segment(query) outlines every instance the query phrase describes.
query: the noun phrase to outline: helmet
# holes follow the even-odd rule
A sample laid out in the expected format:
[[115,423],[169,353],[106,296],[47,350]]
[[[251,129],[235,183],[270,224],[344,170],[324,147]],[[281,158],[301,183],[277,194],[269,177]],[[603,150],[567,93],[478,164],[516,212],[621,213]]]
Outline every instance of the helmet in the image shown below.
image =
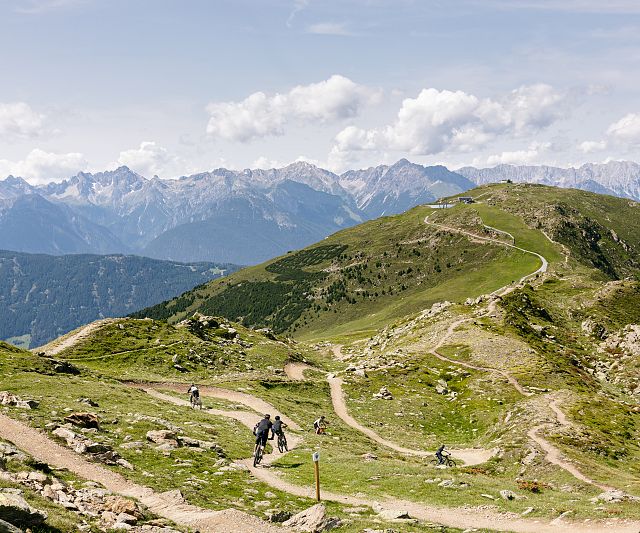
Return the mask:
[[265,418],[269,419],[270,418],[270,414],[265,414],[264,417]]
[[325,417],[326,416],[322,415],[321,414],[320,419],[325,419]]
[[278,415],[276,415],[275,418],[275,420],[280,420],[280,416]]

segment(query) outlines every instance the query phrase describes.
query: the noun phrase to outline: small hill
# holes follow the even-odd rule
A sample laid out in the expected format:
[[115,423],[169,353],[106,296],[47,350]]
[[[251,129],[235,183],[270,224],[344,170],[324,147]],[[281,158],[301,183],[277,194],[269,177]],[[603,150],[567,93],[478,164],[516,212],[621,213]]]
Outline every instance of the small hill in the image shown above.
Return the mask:
[[638,203],[579,191],[532,185],[501,184],[480,187],[467,194],[478,199],[471,205],[457,204],[451,209],[433,209],[427,206],[417,207],[401,215],[381,218],[335,234],[317,244],[197,288],[177,298],[132,315],[177,321],[195,311],[224,316],[250,326],[266,326],[304,338],[374,329],[443,300],[461,302],[495,290],[541,267],[540,254],[552,264],[563,260],[563,244],[571,250],[571,261],[592,269],[607,280],[635,275],[640,257]]
[[126,255],[67,255],[59,256],[0,251],[0,304],[4,310],[0,315],[0,338],[27,347],[40,345],[79,326],[100,318],[120,316],[179,294],[184,291],[238,269],[233,265],[210,263],[195,263],[187,264]]
[[267,372],[282,368],[287,361],[303,357],[296,346],[277,338],[269,331],[258,332],[250,330],[221,318],[196,315],[174,326],[160,321],[123,318],[97,322],[76,330],[40,348],[39,352],[120,380],[161,381],[196,379],[203,380],[224,372],[229,374],[238,373]]

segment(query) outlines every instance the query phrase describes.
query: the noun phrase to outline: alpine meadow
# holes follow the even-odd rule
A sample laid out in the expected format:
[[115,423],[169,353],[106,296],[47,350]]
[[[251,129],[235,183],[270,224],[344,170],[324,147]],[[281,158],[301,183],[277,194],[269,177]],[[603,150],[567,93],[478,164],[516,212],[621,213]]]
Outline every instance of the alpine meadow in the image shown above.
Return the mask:
[[0,3],[0,64],[7,83],[0,84],[0,533],[57,533],[129,531],[133,533],[639,533],[640,529],[640,82],[640,7],[631,0],[502,1],[277,0],[100,2],[96,0],[8,0]]

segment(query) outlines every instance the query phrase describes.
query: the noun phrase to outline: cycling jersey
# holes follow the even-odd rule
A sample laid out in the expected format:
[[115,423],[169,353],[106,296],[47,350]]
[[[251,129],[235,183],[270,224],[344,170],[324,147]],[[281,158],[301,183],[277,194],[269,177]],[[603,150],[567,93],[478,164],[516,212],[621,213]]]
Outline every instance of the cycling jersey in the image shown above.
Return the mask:
[[278,420],[274,421],[272,426],[272,430],[274,434],[279,434],[282,432],[283,428],[283,423],[281,420]]
[[255,433],[257,434],[264,431],[268,432],[272,428],[273,424],[270,419],[264,418],[256,425],[255,429]]

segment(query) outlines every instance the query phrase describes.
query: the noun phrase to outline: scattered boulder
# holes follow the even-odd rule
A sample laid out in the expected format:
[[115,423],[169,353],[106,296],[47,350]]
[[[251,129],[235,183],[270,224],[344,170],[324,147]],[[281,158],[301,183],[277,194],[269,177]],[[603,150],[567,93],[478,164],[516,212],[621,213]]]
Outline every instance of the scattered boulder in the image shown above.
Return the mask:
[[98,416],[94,413],[72,413],[64,417],[65,422],[68,422],[76,426],[84,428],[92,428],[99,429],[99,420]]
[[510,490],[500,490],[499,494],[500,494],[501,498],[509,501],[518,499],[518,498],[517,494]]
[[600,494],[595,498],[591,501],[601,501],[609,503],[618,503],[628,501],[640,502],[640,498],[630,495],[621,490],[611,489]]
[[378,393],[377,393],[372,396],[376,399],[393,400],[393,396],[389,390],[386,386],[383,386]]
[[598,323],[591,318],[588,318],[582,322],[581,326],[583,331],[587,334],[601,340],[605,338],[607,333],[606,328],[602,325]]
[[323,503],[319,503],[295,515],[283,523],[283,526],[296,529],[303,532],[318,533],[330,530],[340,526],[341,522],[339,518],[328,518],[326,515],[326,508]]
[[89,398],[81,398],[77,400],[79,403],[83,403],[88,405],[92,407],[98,407],[99,405],[98,403]]
[[176,433],[170,430],[151,430],[146,433],[146,437],[148,441],[153,442],[157,444],[164,449],[176,448],[180,446],[180,443],[176,434]]
[[63,361],[52,360],[53,368],[56,373],[68,374],[73,375],[80,375],[80,370],[69,362]]
[[361,455],[361,456],[365,461],[370,462],[374,461],[378,459],[378,456],[372,453],[368,452]]
[[75,432],[67,428],[62,427],[58,427],[52,431],[53,434],[61,438],[66,441],[68,445],[71,445],[78,436]]
[[436,384],[436,393],[446,395],[450,392],[446,381],[442,379],[439,379]]
[[382,509],[378,514],[379,517],[385,520],[399,520],[410,519],[409,513],[404,509]]
[[18,396],[8,391],[0,391],[0,405],[17,407],[29,409],[34,409],[38,407],[39,403],[34,400],[24,400]]
[[30,528],[41,525],[47,518],[47,513],[34,508],[27,503],[21,495],[4,490],[0,492],[0,516],[11,524],[15,524],[21,527]]
[[265,516],[269,522],[278,523],[282,523],[288,521],[292,517],[292,513],[284,510],[268,509],[270,510],[265,511]]

